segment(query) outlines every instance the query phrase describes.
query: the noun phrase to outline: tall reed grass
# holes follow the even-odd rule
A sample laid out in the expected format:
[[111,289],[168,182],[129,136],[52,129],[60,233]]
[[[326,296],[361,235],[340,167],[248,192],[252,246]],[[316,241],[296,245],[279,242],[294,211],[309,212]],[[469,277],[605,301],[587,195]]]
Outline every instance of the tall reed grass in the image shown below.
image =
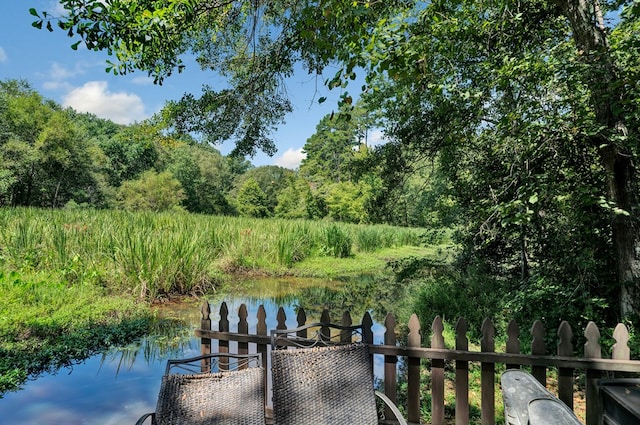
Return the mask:
[[77,281],[93,280],[111,290],[132,292],[142,298],[154,298],[176,293],[185,294],[207,291],[221,273],[242,269],[261,269],[288,268],[308,257],[324,255],[343,257],[359,252],[370,252],[383,248],[407,245],[419,245],[425,230],[376,225],[372,226],[353,225],[322,221],[263,219],[196,215],[185,213],[136,213],[120,211],[90,210],[55,210],[24,208],[0,209],[0,265],[6,270],[23,270],[28,269],[58,273],[71,284]]

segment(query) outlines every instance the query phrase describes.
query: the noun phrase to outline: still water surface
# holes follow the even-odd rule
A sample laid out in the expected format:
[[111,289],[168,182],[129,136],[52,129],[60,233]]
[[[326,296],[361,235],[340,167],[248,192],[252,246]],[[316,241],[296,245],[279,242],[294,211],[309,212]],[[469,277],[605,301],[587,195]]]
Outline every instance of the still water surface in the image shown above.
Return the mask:
[[[166,335],[164,339],[151,337],[125,348],[94,356],[81,363],[27,382],[21,391],[6,394],[0,401],[0,425],[101,425],[134,424],[141,415],[154,410],[161,378],[168,358],[183,358],[200,354],[199,340],[192,337],[178,338],[167,343]],[[275,328],[277,308],[281,306],[285,309],[288,327],[295,327],[298,308],[302,305],[307,312],[308,322],[318,320],[320,312],[325,308],[331,309],[333,321],[338,321],[342,311],[347,310],[353,311],[353,321],[359,323],[362,311],[371,309],[368,300],[380,306],[381,298],[370,282],[348,284],[331,282],[278,280],[247,281],[240,294],[219,294],[210,298],[212,309],[211,319],[215,324],[220,318],[218,311],[222,299],[228,304],[231,330],[237,329],[237,310],[243,302],[248,308],[250,333],[255,329],[257,309],[263,304],[267,314],[268,329]],[[199,326],[201,301],[166,305],[161,308],[161,313],[183,319],[188,327],[187,335],[193,335],[193,329]],[[380,343],[383,338],[384,327],[377,321],[373,310],[375,343]],[[375,368],[377,376],[382,369],[379,363]]]

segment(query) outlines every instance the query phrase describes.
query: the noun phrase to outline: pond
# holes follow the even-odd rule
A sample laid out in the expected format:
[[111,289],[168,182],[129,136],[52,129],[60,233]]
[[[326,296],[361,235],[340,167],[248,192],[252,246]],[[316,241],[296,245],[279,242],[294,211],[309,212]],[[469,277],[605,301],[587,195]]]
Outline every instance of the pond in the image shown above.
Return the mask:
[[[27,382],[21,391],[6,394],[0,401],[0,422],[5,425],[58,424],[73,425],[99,425],[134,424],[141,415],[154,410],[161,378],[168,358],[182,358],[198,355],[200,351],[199,340],[193,337],[193,329],[199,327],[201,300],[178,303],[168,303],[160,307],[161,314],[182,319],[188,328],[177,335],[152,335],[127,347],[94,356],[81,363]],[[364,311],[370,311],[374,320],[374,342],[381,343],[384,328],[381,324],[387,312],[392,311],[404,297],[404,289],[379,278],[366,277],[346,282],[330,282],[306,279],[257,279],[244,281],[232,294],[224,291],[208,297],[212,307],[211,319],[215,324],[219,319],[218,309],[223,300],[228,304],[231,330],[237,329],[237,309],[243,302],[248,308],[250,331],[255,327],[258,307],[264,304],[269,329],[275,327],[277,310],[281,305],[285,310],[288,327],[295,327],[297,310],[303,306],[309,322],[318,320],[323,309],[329,309],[333,321],[339,321],[343,311],[350,310],[354,323],[359,323]],[[375,368],[377,376],[382,372],[379,365]]]

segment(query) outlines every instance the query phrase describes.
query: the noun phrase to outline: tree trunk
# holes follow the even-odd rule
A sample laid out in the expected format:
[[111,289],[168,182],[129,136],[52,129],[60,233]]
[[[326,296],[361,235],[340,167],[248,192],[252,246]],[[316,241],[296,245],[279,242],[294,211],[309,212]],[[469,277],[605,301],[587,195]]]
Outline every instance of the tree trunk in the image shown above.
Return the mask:
[[616,84],[618,80],[612,58],[608,50],[605,30],[599,21],[599,0],[565,0],[558,2],[570,22],[576,47],[585,64],[589,65],[589,73],[584,77],[591,90],[591,101],[597,120],[605,129],[599,134],[593,137],[593,142],[598,146],[602,162],[607,172],[608,191],[610,199],[618,210],[614,212],[612,220],[612,238],[616,255],[618,280],[620,287],[620,312],[623,317],[639,310],[637,287],[640,282],[640,236],[637,212],[638,201],[637,182],[633,153],[623,142],[616,142],[611,136],[623,136],[623,140],[628,136],[624,118],[613,111],[623,110],[616,106],[623,100],[622,84]]

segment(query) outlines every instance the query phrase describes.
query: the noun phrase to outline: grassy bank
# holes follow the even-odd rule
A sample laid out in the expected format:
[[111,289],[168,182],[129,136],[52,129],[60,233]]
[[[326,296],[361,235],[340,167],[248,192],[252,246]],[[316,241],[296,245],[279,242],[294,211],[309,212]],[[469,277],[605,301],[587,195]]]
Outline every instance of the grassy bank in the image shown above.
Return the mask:
[[[132,213],[120,211],[72,211],[17,208],[0,210],[0,265],[4,271],[47,272],[66,282],[93,282],[115,293],[129,293],[140,299],[152,300],[158,297],[207,292],[227,273],[305,274],[316,275],[335,268],[314,260],[340,258],[360,260],[375,257],[385,250],[411,246],[415,247],[441,242],[443,234],[422,229],[412,229],[387,226],[366,226],[297,220],[255,219],[177,214]],[[379,262],[366,267],[379,267]]]
[[0,394],[20,387],[28,377],[69,365],[110,347],[125,344],[148,333],[158,323],[149,309],[124,298],[110,296],[93,284],[80,283],[70,286],[46,274],[21,274],[13,272],[6,274],[0,273],[0,364]]

